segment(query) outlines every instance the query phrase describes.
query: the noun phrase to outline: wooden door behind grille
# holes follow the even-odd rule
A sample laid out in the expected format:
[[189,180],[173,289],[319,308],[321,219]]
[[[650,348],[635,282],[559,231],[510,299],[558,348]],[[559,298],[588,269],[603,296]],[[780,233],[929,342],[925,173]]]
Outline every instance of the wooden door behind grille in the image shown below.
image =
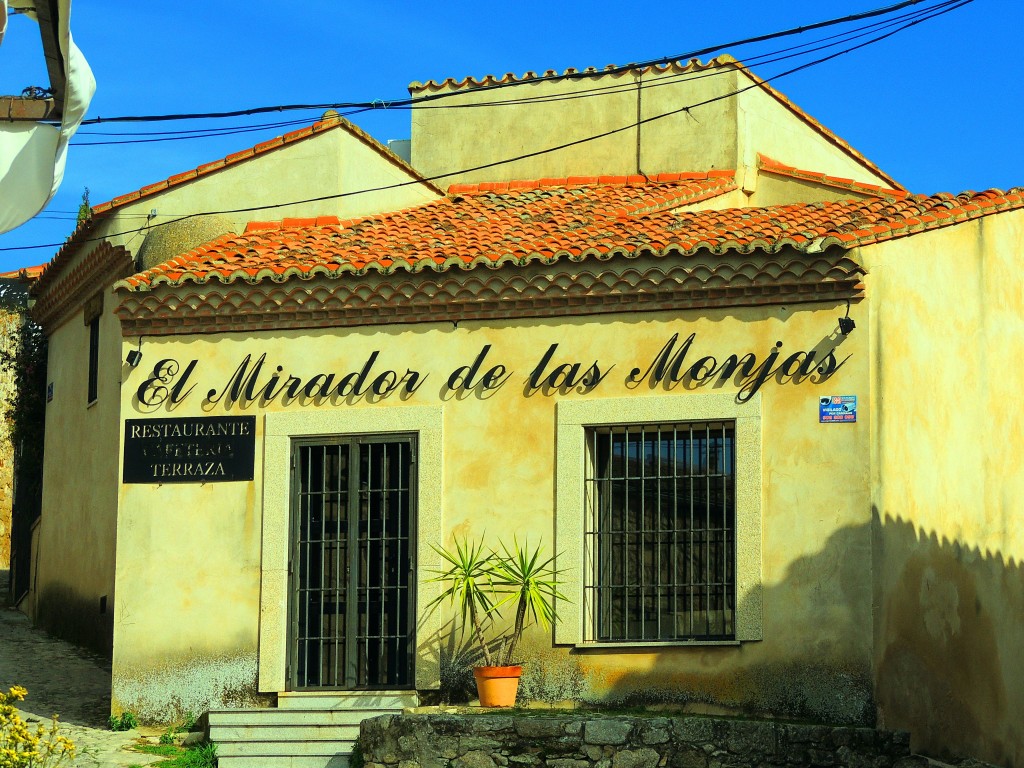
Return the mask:
[[291,689],[412,688],[414,662],[415,440],[408,436],[360,436],[313,444],[296,441],[293,446],[290,638],[289,684]]

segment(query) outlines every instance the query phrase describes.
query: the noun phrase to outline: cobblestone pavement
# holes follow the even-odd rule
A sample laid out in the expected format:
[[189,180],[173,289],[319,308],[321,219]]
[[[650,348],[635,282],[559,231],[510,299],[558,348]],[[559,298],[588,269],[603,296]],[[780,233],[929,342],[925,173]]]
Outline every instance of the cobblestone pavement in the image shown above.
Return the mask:
[[31,723],[42,721],[46,724],[55,712],[63,725],[62,730],[75,744],[79,755],[74,768],[124,768],[156,762],[160,758],[126,750],[140,738],[138,731],[112,732],[108,727],[110,684],[110,663],[67,642],[55,639],[34,627],[22,613],[5,605],[7,572],[0,570],[0,689],[5,691],[15,684],[25,687],[29,692],[20,709],[23,719]]

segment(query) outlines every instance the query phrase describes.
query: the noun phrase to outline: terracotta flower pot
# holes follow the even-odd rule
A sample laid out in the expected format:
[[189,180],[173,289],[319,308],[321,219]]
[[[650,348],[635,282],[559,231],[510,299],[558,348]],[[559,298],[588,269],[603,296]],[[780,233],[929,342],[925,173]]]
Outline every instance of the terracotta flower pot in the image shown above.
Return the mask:
[[519,681],[522,671],[522,666],[480,666],[473,669],[476,682],[479,700],[482,707],[511,707],[515,704]]

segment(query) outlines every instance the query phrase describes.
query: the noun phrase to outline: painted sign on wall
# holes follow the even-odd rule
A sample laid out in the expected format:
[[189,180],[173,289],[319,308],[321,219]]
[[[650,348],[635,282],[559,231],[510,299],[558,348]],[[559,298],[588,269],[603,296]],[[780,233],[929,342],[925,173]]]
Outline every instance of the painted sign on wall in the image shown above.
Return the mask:
[[857,421],[857,395],[837,395],[835,396],[824,396],[819,399],[819,423],[835,423],[839,422],[852,423]]
[[526,396],[594,392],[610,375],[618,375],[628,389],[648,388],[681,389],[730,383],[737,387],[737,402],[747,402],[767,381],[823,383],[835,374],[849,358],[838,359],[835,348],[784,350],[781,340],[766,352],[720,350],[714,355],[695,352],[696,333],[683,338],[678,333],[672,335],[652,358],[641,360],[614,374],[617,364],[577,356],[553,342],[540,354],[529,370],[517,372],[506,365],[491,344],[485,344],[474,358],[437,373],[409,368],[396,361],[389,361],[382,350],[374,350],[364,359],[339,369],[294,373],[268,359],[266,353],[245,355],[230,374],[218,372],[211,388],[198,359],[180,361],[174,358],[158,359],[150,375],[139,384],[134,397],[138,411],[175,407],[191,397],[200,401],[204,410],[241,406],[348,404],[360,401],[378,402],[393,397],[406,400],[418,395],[426,382],[433,381],[443,399],[473,391],[483,397],[518,379]]
[[128,419],[125,424],[123,474],[123,483],[197,483],[253,480],[254,475],[255,439],[255,416],[215,416],[182,418]]

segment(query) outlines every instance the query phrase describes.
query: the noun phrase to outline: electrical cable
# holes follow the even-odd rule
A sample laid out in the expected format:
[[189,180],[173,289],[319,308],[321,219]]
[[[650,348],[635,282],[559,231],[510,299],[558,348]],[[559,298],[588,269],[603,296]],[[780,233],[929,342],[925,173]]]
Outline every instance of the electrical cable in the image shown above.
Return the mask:
[[[550,94],[498,101],[489,101],[447,106],[410,104],[393,108],[400,110],[424,108],[443,109],[469,108],[546,103],[613,94],[675,84],[680,79],[693,80],[725,74],[723,69],[707,72],[684,72],[663,76],[645,83],[620,83],[575,91],[570,94]],[[895,26],[905,20],[927,16],[935,10],[955,4],[959,0],[946,0],[938,5],[893,18],[879,21],[837,34],[748,58],[743,64],[748,68],[775,63],[839,45],[869,35],[871,31]],[[78,136],[153,136],[145,139],[138,138],[103,141],[72,141],[72,146],[103,146],[163,142],[234,135],[308,124],[308,119],[295,120],[225,128],[209,128],[178,131],[105,132],[79,131]],[[364,110],[355,109],[341,115],[346,117]]]
[[[889,14],[926,1],[922,0],[904,0],[896,4],[864,12],[826,20],[785,30],[706,47],[688,52],[626,65],[608,67],[602,70],[587,70],[539,75],[526,81],[516,80],[483,84],[473,87],[469,92],[477,93],[483,90],[494,90],[519,85],[525,82],[534,83],[549,80],[569,80],[624,72],[634,69],[668,64],[701,56],[728,48],[733,49],[760,42],[803,33],[817,29]],[[390,109],[438,99],[458,97],[468,91],[460,91],[391,101],[352,102],[280,105],[217,112],[101,117],[83,120],[81,126],[117,122],[151,122],[193,119],[211,119],[298,110],[349,109],[355,108],[370,109],[385,107]]]
[[[305,204],[397,189],[492,168],[547,154],[612,136],[664,118],[737,96],[765,84],[818,65],[873,44],[919,24],[971,4],[976,0],[949,0],[942,4],[942,9],[928,16],[911,20],[895,29],[854,46],[811,61],[738,89],[639,120],[617,128],[536,151],[475,166],[377,187],[338,193],[300,200],[223,210],[198,212],[137,228],[94,238],[83,238],[78,244],[100,241],[130,235],[174,223],[204,216],[252,212]],[[28,246],[0,247],[0,252],[28,250],[40,248],[60,248],[63,242]]]
[[187,132],[189,135],[156,136],[151,138],[125,139],[102,141],[90,141],[86,142],[74,141],[70,142],[70,146],[82,146],[82,147],[138,144],[195,139],[213,138],[271,130],[300,125],[309,125],[309,120],[305,119],[282,123],[241,127],[231,130],[218,131],[214,133],[201,131]]
[[199,133],[230,133],[236,130],[242,130],[253,127],[274,128],[286,127],[298,124],[308,124],[308,120],[304,118],[272,123],[262,123],[257,126],[238,125],[215,128],[199,128],[178,130],[142,131],[78,131],[75,135],[102,136],[169,136]]

